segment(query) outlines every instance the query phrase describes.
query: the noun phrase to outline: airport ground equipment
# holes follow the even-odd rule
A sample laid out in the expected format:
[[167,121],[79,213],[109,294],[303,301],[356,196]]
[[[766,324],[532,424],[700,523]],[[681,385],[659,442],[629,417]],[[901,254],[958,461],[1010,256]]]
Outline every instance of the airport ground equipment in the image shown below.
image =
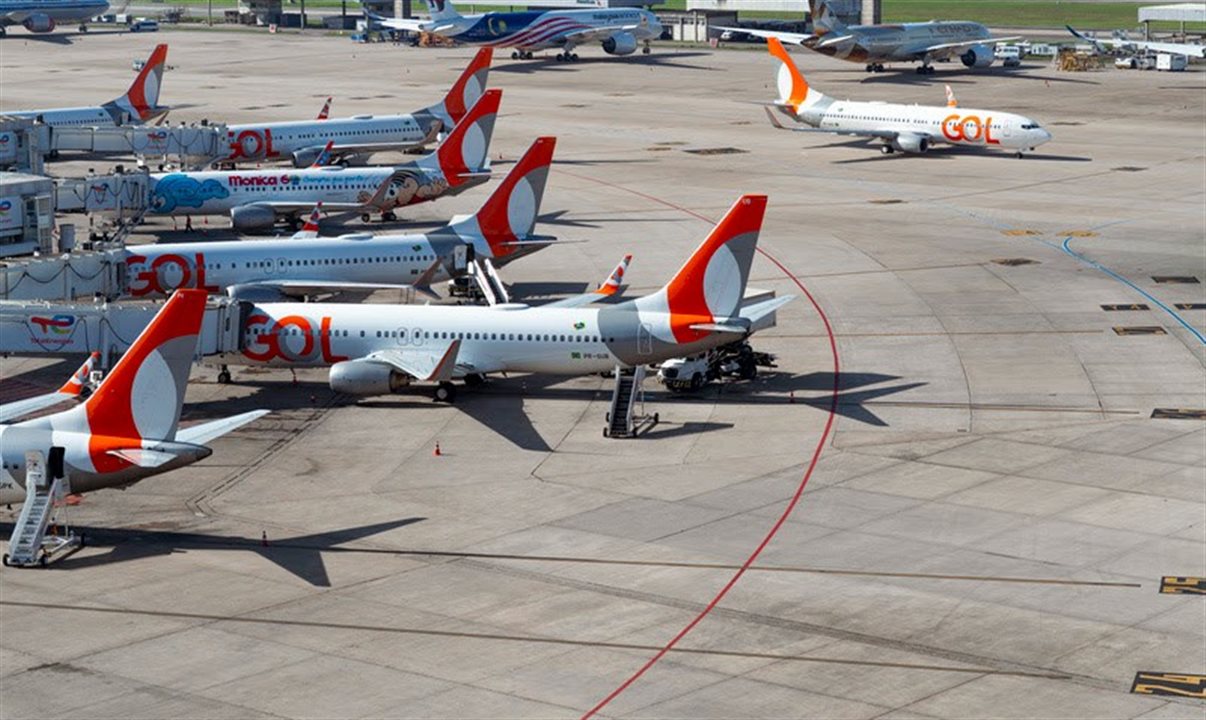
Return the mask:
[[628,371],[617,365],[614,371],[614,385],[608,414],[606,418],[607,424],[603,432],[604,437],[617,438],[636,437],[640,430],[647,426],[651,427],[659,421],[658,414],[649,415],[644,413],[644,393],[643,384],[646,374],[646,366],[638,366]]
[[658,370],[657,380],[673,392],[695,392],[711,382],[724,378],[751,380],[756,377],[759,367],[776,368],[775,356],[769,353],[755,351],[746,339],[704,353],[684,358],[677,358],[662,363]]
[[55,516],[56,506],[66,509],[65,498],[69,493],[67,479],[62,476],[63,447],[51,448],[49,460],[41,451],[26,452],[26,498],[10,538],[9,552],[3,555],[3,564],[12,567],[45,566],[56,557],[83,544],[82,536],[77,536],[65,522],[50,538],[45,534]]
[[9,116],[0,114],[0,170],[39,175],[43,174],[43,160],[45,152],[41,144],[43,140],[43,133],[39,130],[40,126],[31,118]]
[[203,167],[229,152],[226,126],[222,124],[155,126],[138,125],[113,127],[69,126],[54,128],[38,126],[46,138],[39,144],[50,154],[79,151],[95,155],[113,155],[138,158],[144,160],[156,159],[184,167]]
[[[50,303],[7,301],[0,303],[0,354],[73,356],[102,352],[101,367],[109,368],[112,360],[124,352],[150,322],[162,305],[144,302],[100,303]],[[252,304],[223,297],[211,297],[204,311],[196,357],[241,352],[243,345],[243,328]]]
[[54,208],[52,202],[55,190],[54,181],[45,177],[14,172],[0,172],[0,256],[20,255],[50,248],[54,222]]

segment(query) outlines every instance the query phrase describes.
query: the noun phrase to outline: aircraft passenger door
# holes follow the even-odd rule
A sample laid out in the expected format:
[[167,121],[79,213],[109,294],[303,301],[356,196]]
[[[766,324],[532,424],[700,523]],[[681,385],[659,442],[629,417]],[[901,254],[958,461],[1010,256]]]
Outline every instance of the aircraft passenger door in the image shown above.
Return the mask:
[[639,328],[638,333],[638,354],[643,355],[647,355],[652,353],[652,329],[650,324],[646,323],[642,323]]
[[423,332],[424,331],[420,328],[417,327],[412,330],[412,343],[416,346],[422,346],[424,341]]
[[463,243],[458,245],[454,248],[453,259],[454,269],[459,272],[464,272],[467,267],[469,259],[468,254],[469,245]]
[[1002,123],[1003,127],[1003,133],[1002,131],[1003,138],[1009,138],[1013,135],[1013,130],[1014,120],[1007,120]]
[[283,275],[287,274],[287,262],[286,258],[278,258],[276,262],[277,266],[277,272],[279,275]]
[[407,344],[409,340],[408,335],[408,331],[406,327],[402,327],[397,329],[397,345],[403,346]]

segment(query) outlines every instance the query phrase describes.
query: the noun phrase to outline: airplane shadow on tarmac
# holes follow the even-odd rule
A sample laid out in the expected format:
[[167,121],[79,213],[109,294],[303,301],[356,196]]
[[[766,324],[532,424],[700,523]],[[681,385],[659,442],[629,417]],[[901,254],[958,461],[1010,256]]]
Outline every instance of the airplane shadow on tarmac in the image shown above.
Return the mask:
[[[87,547],[112,547],[103,554],[69,555],[48,566],[49,570],[66,570],[107,565],[190,551],[237,551],[257,554],[316,587],[331,587],[331,582],[322,557],[323,552],[366,552],[362,549],[344,548],[338,546],[426,520],[422,517],[413,517],[367,525],[282,539],[270,539],[266,546],[261,539],[171,531],[73,526],[75,533],[84,535]],[[0,534],[11,535],[14,523],[0,523]]]
[[1023,74],[1023,71],[1044,68],[1040,65],[1025,65],[1015,68],[994,68],[988,70],[946,66],[939,64],[932,66],[938,69],[933,75],[919,75],[912,69],[907,70],[903,67],[897,72],[890,72],[868,74],[862,69],[846,69],[846,73],[858,73],[866,76],[857,82],[866,85],[880,83],[933,86],[942,83],[955,85],[974,84],[976,80],[983,78],[1005,78],[1053,83],[1101,85],[1100,81],[1067,77],[1055,77],[1048,75]]
[[[837,405],[833,404],[833,373],[821,372],[799,375],[772,371],[762,373],[754,382],[722,386],[724,393],[750,393],[752,397],[742,398],[749,403],[801,404],[827,411],[833,406],[837,415],[875,427],[888,427],[887,423],[866,406],[871,401],[927,385],[925,382],[915,382],[870,389],[866,387],[900,379],[896,376],[873,373],[841,373],[838,379]],[[759,390],[776,393],[759,396]],[[815,392],[819,394],[796,395]]]
[[628,59],[619,59],[607,57],[585,56],[574,62],[557,61],[553,54],[539,56],[533,60],[513,61],[508,64],[496,61],[490,72],[501,73],[572,72],[581,67],[597,64],[618,62],[652,67],[665,67],[709,71],[718,71],[718,68],[680,62],[676,60],[699,57],[709,57],[712,53],[698,52],[680,52],[661,54],[656,53]]
[[103,30],[93,29],[87,32],[73,31],[58,31],[42,34],[7,34],[0,42],[22,40],[54,45],[69,45],[74,44],[73,38],[82,38],[92,35],[116,35],[130,32],[123,28],[121,29],[111,29]]
[[[829,161],[831,164],[840,165],[911,160],[926,162],[952,160],[963,156],[983,158],[993,160],[1007,160],[1013,162],[1092,162],[1093,158],[1089,157],[1032,153],[1027,153],[1020,161],[1013,153],[990,151],[978,151],[974,149],[939,146],[923,154],[910,154],[898,152],[888,157],[873,148],[868,149],[869,155],[865,157]],[[817,149],[835,146],[831,144],[804,149]]]

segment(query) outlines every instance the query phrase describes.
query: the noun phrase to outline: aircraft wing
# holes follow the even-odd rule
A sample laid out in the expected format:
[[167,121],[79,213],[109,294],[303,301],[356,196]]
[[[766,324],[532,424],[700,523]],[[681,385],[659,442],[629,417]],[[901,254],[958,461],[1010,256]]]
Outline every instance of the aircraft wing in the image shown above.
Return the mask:
[[369,16],[383,27],[389,29],[416,32],[434,32],[434,23],[414,18],[388,18],[383,16],[373,15]]
[[1125,46],[1129,45],[1160,53],[1176,54],[1199,58],[1206,57],[1206,46],[1133,40],[1116,41]]
[[248,283],[238,286],[242,290],[248,289],[265,288],[274,290],[285,296],[305,296],[328,292],[353,291],[398,290],[414,289],[433,299],[440,299],[430,288],[431,281],[440,267],[440,261],[437,260],[412,283],[373,283],[349,281],[293,279],[265,280]]
[[[253,201],[245,206],[257,206],[270,208],[279,214],[287,214],[303,212],[314,209],[313,203],[303,202],[271,201]],[[332,203],[323,201],[323,209],[328,212],[353,211],[360,212],[368,205],[356,203]]]
[[579,31],[566,34],[564,39],[578,43],[585,43],[595,41],[602,41],[607,39],[618,33],[625,32],[634,32],[644,27],[640,24],[630,24],[622,26],[611,26],[592,28],[587,28]]
[[971,47],[977,45],[990,45],[999,43],[1019,41],[1025,39],[1021,36],[1009,36],[1007,37],[994,37],[956,42],[936,44],[915,49],[914,53],[919,57],[936,54],[951,53],[957,50]]
[[8,423],[14,420],[50,407],[72,398],[74,396],[56,392],[37,396],[0,405],[0,423]]
[[819,36],[811,34],[805,34],[782,31],[735,27],[713,26],[717,29],[743,33],[757,37],[766,38],[776,38],[783,42],[798,44],[803,44],[808,41],[814,39]]
[[450,380],[456,367],[456,360],[462,342],[458,339],[445,342],[437,341],[430,345],[376,351],[364,357],[363,360],[387,365],[407,374],[417,380],[425,382],[442,382]]
[[197,445],[205,445],[217,438],[241,427],[269,413],[269,410],[257,410],[230,417],[203,423],[178,430],[175,441]]

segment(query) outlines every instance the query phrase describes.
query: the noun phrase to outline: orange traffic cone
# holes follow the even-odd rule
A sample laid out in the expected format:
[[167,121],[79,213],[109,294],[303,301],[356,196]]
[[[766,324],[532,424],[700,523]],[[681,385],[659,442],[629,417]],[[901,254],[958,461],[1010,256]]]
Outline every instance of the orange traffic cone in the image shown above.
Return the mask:
[[443,455],[442,454],[438,440],[435,444],[433,452],[433,456],[439,457]]

